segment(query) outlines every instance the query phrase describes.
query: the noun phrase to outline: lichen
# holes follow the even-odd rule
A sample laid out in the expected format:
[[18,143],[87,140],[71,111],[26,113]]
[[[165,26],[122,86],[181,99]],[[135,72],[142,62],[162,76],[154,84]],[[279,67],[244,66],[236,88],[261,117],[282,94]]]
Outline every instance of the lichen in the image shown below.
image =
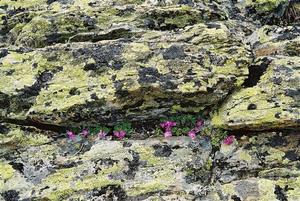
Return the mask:
[[[111,179],[108,178],[108,175],[115,172],[118,172],[123,168],[117,164],[111,167],[103,169],[97,174],[93,174],[92,172],[86,176],[81,175],[85,171],[89,172],[87,168],[90,168],[85,165],[81,165],[73,168],[63,169],[60,170],[55,173],[50,175],[43,180],[41,185],[37,188],[41,188],[43,186],[48,186],[52,187],[42,192],[42,196],[51,200],[59,200],[64,199],[73,194],[77,192],[87,191],[96,188],[100,188],[108,185],[115,184],[120,184],[120,181]],[[81,177],[81,179],[76,177]]]
[[4,181],[9,179],[13,177],[15,171],[11,165],[1,162],[0,163],[0,178],[3,182],[4,179]]

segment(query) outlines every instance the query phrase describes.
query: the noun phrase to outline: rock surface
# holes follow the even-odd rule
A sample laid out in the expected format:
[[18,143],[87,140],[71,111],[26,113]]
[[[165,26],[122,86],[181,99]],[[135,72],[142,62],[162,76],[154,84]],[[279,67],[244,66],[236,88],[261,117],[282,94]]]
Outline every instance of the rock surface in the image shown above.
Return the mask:
[[255,32],[248,38],[254,48],[253,52],[256,58],[249,68],[249,76],[244,83],[244,88],[232,94],[220,109],[220,113],[213,117],[213,121],[215,125],[231,129],[241,129],[260,130],[274,128],[282,128],[295,127],[299,126],[300,120],[300,112],[299,108],[300,98],[300,48],[300,29],[296,27],[281,28],[276,26],[265,26]]
[[[8,201],[119,200],[139,200],[260,201],[300,201],[300,135],[299,131],[300,115],[299,107],[300,101],[300,1],[294,0],[67,0],[0,0],[0,200]],[[195,140],[183,136],[164,139],[153,135],[162,134],[158,121],[162,118],[170,119],[177,115],[192,115],[184,120],[191,126],[200,115],[205,119],[204,126]],[[65,129],[93,128],[100,125],[109,127],[110,131],[105,139],[100,140],[94,135],[66,139]],[[117,140],[111,134],[117,123],[132,122],[135,130],[129,139]],[[237,136],[232,144],[223,142],[226,133]],[[176,135],[187,135],[190,127],[184,127],[176,129]]]
[[[152,138],[145,140],[137,140],[115,141],[90,139],[82,143],[69,142],[65,139],[55,141],[51,140],[33,144],[29,141],[13,149],[6,150],[8,144],[1,143],[0,180],[0,190],[3,200],[25,200],[29,198],[36,200],[160,200],[270,200],[299,200],[300,176],[299,164],[300,154],[297,150],[300,140],[300,133],[272,132],[238,138],[232,145],[222,145],[219,151],[214,151],[208,137],[200,137],[193,141],[186,137],[175,137],[170,139]],[[2,125],[11,130],[13,125]]]

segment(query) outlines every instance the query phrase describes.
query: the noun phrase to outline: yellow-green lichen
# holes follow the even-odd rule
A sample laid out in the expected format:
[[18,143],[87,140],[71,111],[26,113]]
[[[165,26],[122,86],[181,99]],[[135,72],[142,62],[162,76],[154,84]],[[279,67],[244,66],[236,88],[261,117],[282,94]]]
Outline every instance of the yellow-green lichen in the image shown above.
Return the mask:
[[267,12],[272,11],[280,5],[281,3],[286,2],[288,1],[286,0],[255,0],[257,1],[250,0],[246,0],[246,6],[254,6],[258,11],[263,12]]
[[155,192],[163,190],[165,190],[167,186],[166,185],[161,183],[161,180],[156,180],[154,181],[146,182],[142,184],[139,184],[133,187],[129,190],[128,189],[127,193],[129,196],[133,196],[142,195],[151,192]]
[[24,146],[36,146],[48,143],[51,139],[45,135],[38,133],[31,134],[27,134],[22,130],[20,128],[14,127],[12,128],[11,128],[9,133],[5,134],[0,134],[0,145],[5,145]]
[[[85,176],[79,176],[85,172],[89,172],[90,167],[86,165],[82,165],[72,168],[58,170],[56,173],[50,175],[43,180],[41,186],[37,187],[48,186],[52,187],[42,192],[42,197],[46,197],[51,200],[61,200],[77,192],[91,190],[95,188],[100,188],[112,184],[116,185],[122,184],[117,180],[109,179],[108,176],[109,174],[121,171],[123,167],[117,164],[109,168],[105,168],[101,170],[98,174],[94,174],[91,172]],[[81,179],[77,177],[82,177]]]
[[146,147],[138,146],[136,148],[135,146],[135,151],[137,151],[140,155],[140,159],[146,161],[147,161],[147,165],[151,166],[156,165],[154,166],[164,163],[164,161],[158,157],[154,156],[154,149],[150,147]]
[[13,1],[9,0],[1,0],[0,2],[0,6],[8,6],[14,8],[25,8],[32,7],[45,6],[46,8],[47,3],[46,5],[46,0],[17,0]]
[[11,165],[1,162],[0,163],[0,180],[7,180],[13,177],[15,171]]

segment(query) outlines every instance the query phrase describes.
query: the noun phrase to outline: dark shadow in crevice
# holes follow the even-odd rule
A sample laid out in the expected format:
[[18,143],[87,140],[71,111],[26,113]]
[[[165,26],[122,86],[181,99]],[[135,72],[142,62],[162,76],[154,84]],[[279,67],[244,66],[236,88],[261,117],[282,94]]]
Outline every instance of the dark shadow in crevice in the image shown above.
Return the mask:
[[271,60],[266,57],[265,57],[261,59],[262,60],[257,63],[259,64],[254,64],[249,66],[249,75],[248,77],[243,84],[244,87],[247,88],[251,87],[256,86],[260,79],[260,78],[264,73],[267,69],[272,60]]
[[38,129],[48,131],[52,131],[57,133],[61,133],[66,131],[67,128],[63,126],[54,125],[48,124],[43,123],[34,121],[30,119],[23,120],[11,119],[5,119],[1,121],[0,122],[1,123],[5,123],[14,124],[22,126],[29,126],[34,127]]

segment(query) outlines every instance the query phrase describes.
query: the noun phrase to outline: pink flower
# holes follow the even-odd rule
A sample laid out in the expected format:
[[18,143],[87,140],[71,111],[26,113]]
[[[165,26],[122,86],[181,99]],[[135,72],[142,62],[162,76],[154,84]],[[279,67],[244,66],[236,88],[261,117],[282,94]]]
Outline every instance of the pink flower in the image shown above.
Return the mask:
[[235,136],[233,135],[229,135],[231,136],[227,136],[223,141],[223,143],[227,145],[231,145],[234,141],[235,140]]
[[69,131],[67,131],[68,138],[71,140],[75,140],[76,136],[74,133],[75,132]]
[[105,138],[107,134],[105,131],[101,130],[100,130],[98,134],[98,137],[101,138]]
[[172,136],[172,132],[171,131],[172,127],[176,126],[176,122],[172,121],[166,121],[160,124],[160,125],[164,130],[164,137],[167,138],[168,138]]
[[201,119],[198,119],[196,123],[196,128],[198,128],[200,130],[202,127],[204,123],[205,122]]
[[173,127],[176,126],[176,122],[172,121],[166,121],[162,123],[161,122],[160,126],[165,129],[168,130],[169,130]]
[[87,136],[89,133],[88,129],[84,129],[83,131],[82,129],[81,135],[85,137],[87,137]]
[[164,137],[167,138],[173,137],[172,136],[172,132],[170,131],[165,131],[164,133]]
[[126,133],[125,131],[113,131],[114,135],[115,136],[120,140],[121,140],[125,137]]
[[196,132],[193,130],[192,130],[188,132],[188,136],[192,139],[194,140],[196,137]]

